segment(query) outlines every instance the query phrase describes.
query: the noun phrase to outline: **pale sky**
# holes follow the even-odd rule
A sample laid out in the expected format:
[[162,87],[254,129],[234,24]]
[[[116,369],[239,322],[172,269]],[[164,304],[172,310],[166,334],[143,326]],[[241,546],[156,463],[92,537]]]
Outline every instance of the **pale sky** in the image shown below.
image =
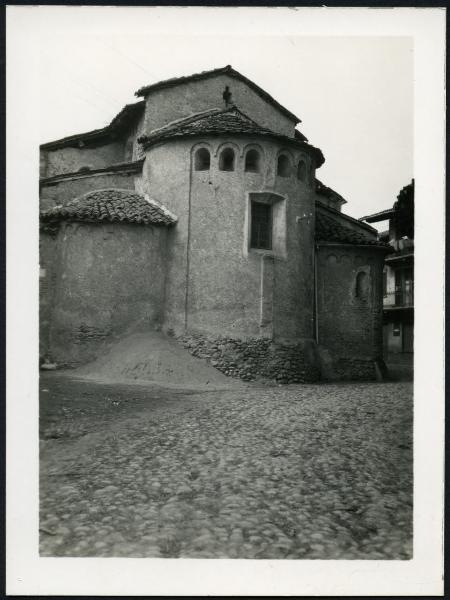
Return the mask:
[[97,33],[90,28],[89,33],[74,32],[62,22],[56,35],[45,32],[39,42],[40,70],[40,138],[43,142],[105,126],[125,104],[138,100],[133,93],[142,86],[175,76],[184,75],[229,64],[259,85],[302,120],[299,129],[324,153],[325,163],[317,172],[317,178],[340,193],[348,202],[342,210],[356,218],[392,206],[400,189],[411,181],[413,174],[413,39],[408,37],[336,37],[275,35],[209,35],[206,29],[203,34],[174,35],[169,32],[163,35],[119,34],[116,28],[105,26]]

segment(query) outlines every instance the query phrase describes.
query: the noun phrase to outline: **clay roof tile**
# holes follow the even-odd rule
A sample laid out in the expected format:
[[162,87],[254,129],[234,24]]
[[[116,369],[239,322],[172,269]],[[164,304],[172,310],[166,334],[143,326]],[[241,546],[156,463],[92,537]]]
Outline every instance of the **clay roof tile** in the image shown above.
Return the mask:
[[63,206],[57,206],[49,210],[41,211],[40,216],[42,222],[53,223],[64,220],[73,221],[85,221],[89,222],[102,221],[130,223],[141,223],[155,225],[173,225],[178,219],[162,206],[148,200],[142,195],[133,190],[113,189],[91,191]]
[[372,238],[362,232],[358,232],[344,225],[331,215],[325,214],[321,211],[317,209],[316,214],[315,241],[330,242],[348,244],[373,246],[384,247],[389,250],[389,245],[377,239]]

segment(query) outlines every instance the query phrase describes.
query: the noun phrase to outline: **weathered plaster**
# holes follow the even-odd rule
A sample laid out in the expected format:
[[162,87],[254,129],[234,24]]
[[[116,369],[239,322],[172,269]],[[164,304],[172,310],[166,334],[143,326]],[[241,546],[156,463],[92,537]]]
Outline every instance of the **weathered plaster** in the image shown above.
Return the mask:
[[56,205],[64,204],[75,199],[85,193],[98,189],[103,189],[116,187],[122,189],[137,189],[138,186],[136,180],[140,178],[137,174],[126,173],[116,173],[86,177],[79,179],[68,179],[49,185],[43,185],[41,191],[41,209],[45,210],[51,208]]
[[120,163],[125,161],[125,151],[123,139],[112,143],[93,146],[73,147],[60,148],[56,150],[41,150],[41,165],[45,165],[45,172],[41,171],[41,177],[51,177],[58,174],[75,172],[82,168],[87,167],[92,169],[105,167],[113,164]]
[[[275,221],[275,250],[278,237],[283,237],[284,252],[273,252],[273,335],[276,340],[313,338],[313,297],[312,286],[313,252],[313,194],[309,185],[297,179],[295,169],[289,179],[276,176],[276,157],[281,148],[278,143],[266,140],[260,142],[264,155],[261,174],[244,172],[244,150],[253,140],[244,138],[209,138],[200,141],[180,140],[153,147],[148,151],[142,181],[147,193],[163,203],[179,217],[178,225],[170,234],[169,269],[166,293],[166,327],[182,332],[186,326],[187,330],[213,334],[259,336],[261,332],[260,319],[261,287],[261,252],[252,250],[245,252],[245,232],[248,227],[248,193],[262,192],[282,198],[280,205],[285,214]],[[192,171],[191,156],[200,144],[211,149],[211,163],[209,171]],[[219,149],[225,145],[236,148],[235,170],[231,172],[218,170]],[[297,161],[302,153],[294,151],[292,160]],[[284,228],[283,232],[277,232],[276,226]]]
[[[332,245],[319,245],[317,254],[318,268],[317,286],[318,302],[317,320],[318,324],[318,345],[332,355],[334,360],[341,358],[351,358],[372,361],[382,358],[382,312],[381,295],[384,252],[370,247],[359,247]],[[368,288],[366,297],[358,297],[356,293],[357,274],[362,272],[366,273],[368,278]]]
[[50,279],[41,294],[41,324],[44,347],[40,350],[60,364],[76,365],[95,358],[103,345],[123,333],[143,328],[159,327],[162,321],[164,294],[166,243],[167,228],[118,224],[105,224],[70,223],[62,225],[55,239],[43,234],[44,243],[41,249],[41,265]]
[[232,103],[243,112],[247,114],[260,125],[279,133],[293,137],[294,135],[295,121],[289,118],[242,82],[223,74],[200,81],[192,81],[172,87],[159,90],[150,93],[146,100],[145,123],[145,133],[149,134],[152,130],[157,129],[173,121],[204,111],[216,108],[224,108],[225,104],[222,95],[227,85],[232,94]]

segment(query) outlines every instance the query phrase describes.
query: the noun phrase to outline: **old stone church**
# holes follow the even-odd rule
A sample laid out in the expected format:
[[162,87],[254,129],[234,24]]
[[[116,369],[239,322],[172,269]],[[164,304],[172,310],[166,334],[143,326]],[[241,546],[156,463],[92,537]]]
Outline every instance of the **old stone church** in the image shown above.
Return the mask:
[[[75,366],[95,359],[112,342],[133,331],[163,331],[172,336],[201,340],[204,348],[212,347],[216,357],[235,344],[247,375],[265,370],[268,360],[280,355],[287,370],[286,381],[300,381],[317,377],[332,379],[373,378],[382,357],[382,272],[386,246],[378,241],[375,229],[340,212],[345,199],[315,178],[325,156],[296,128],[301,120],[241,73],[229,66],[145,86],[136,92],[139,102],[125,106],[107,127],[43,144],[40,149],[40,300],[41,356],[64,366]],[[240,374],[238,360],[234,357],[235,373]]]

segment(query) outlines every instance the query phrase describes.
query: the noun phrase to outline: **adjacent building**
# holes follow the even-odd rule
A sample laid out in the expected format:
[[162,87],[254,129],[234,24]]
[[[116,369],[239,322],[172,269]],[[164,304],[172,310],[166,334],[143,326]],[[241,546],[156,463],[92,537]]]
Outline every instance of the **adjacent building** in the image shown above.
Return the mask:
[[366,223],[380,223],[388,220],[388,229],[380,233],[380,239],[389,243],[392,249],[390,253],[386,255],[383,273],[383,341],[385,358],[394,355],[398,359],[402,354],[405,360],[412,358],[414,341],[414,180],[401,190],[394,205],[390,208],[362,218]]

